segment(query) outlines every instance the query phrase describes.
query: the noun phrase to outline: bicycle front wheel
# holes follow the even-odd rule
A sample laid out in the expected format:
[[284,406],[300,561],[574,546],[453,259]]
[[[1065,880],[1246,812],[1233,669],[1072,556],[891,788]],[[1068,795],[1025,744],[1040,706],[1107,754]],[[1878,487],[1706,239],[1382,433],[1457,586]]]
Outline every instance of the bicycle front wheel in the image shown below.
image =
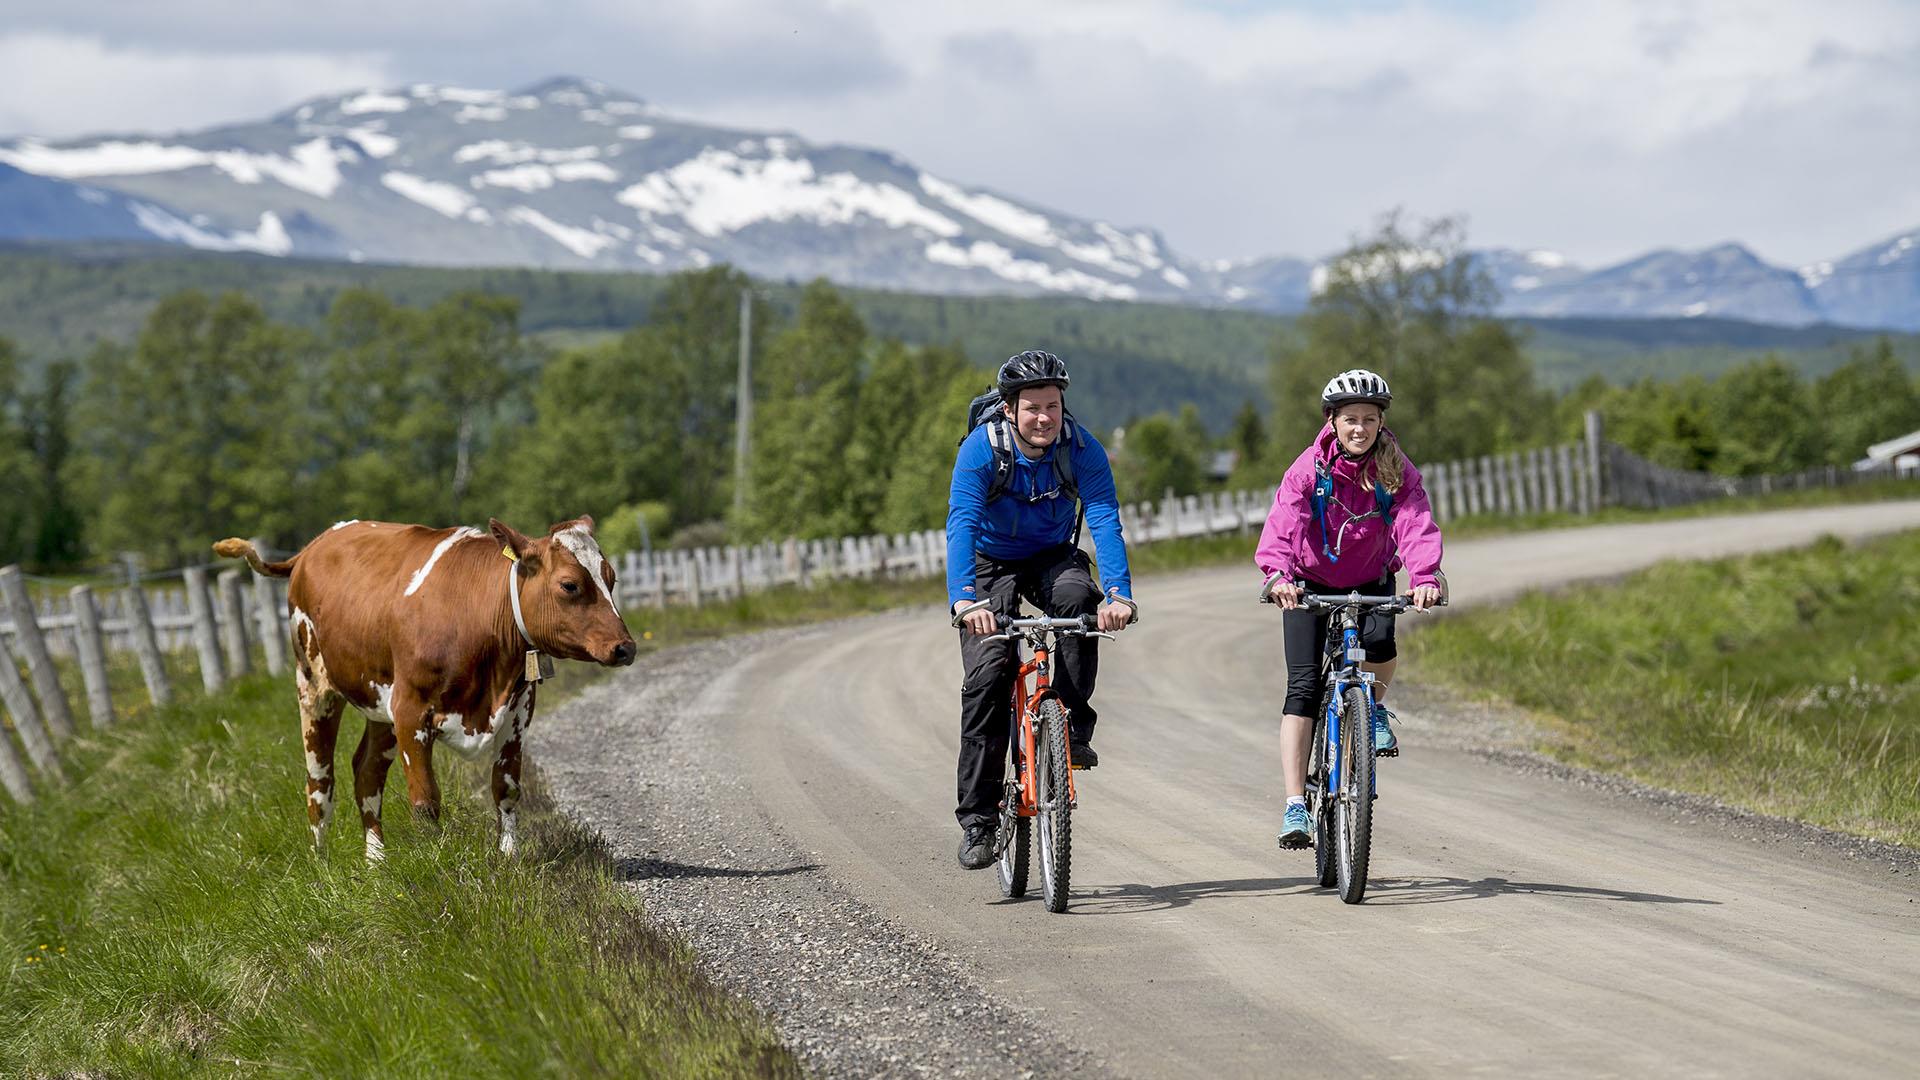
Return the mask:
[[1313,842],[1317,883],[1323,888],[1335,887],[1337,877],[1337,860],[1334,849],[1333,808],[1335,801],[1326,786],[1328,777],[1327,714],[1330,700],[1324,696],[1312,728],[1306,786],[1308,809],[1314,824]]
[[1337,885],[1341,899],[1348,904],[1360,903],[1364,896],[1370,851],[1371,813],[1373,799],[1375,759],[1370,704],[1363,688],[1357,686],[1348,688],[1343,698],[1341,714],[1341,751],[1342,764],[1339,789],[1335,796],[1335,824],[1337,859]]
[[1064,912],[1069,891],[1071,855],[1069,760],[1067,723],[1064,711],[1056,700],[1048,699],[1041,704],[1037,717],[1041,727],[1034,777],[1038,784],[1038,832],[1044,905],[1049,912]]

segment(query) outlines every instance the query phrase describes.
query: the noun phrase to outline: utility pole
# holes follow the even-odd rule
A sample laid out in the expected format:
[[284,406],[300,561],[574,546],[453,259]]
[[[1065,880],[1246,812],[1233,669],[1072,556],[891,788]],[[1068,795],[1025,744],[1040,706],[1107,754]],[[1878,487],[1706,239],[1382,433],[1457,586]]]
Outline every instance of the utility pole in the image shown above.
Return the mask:
[[750,288],[743,288],[740,295],[740,316],[738,382],[736,402],[736,438],[735,485],[733,503],[733,514],[736,527],[744,517],[748,489],[750,441],[752,417],[751,341],[751,304],[752,294]]

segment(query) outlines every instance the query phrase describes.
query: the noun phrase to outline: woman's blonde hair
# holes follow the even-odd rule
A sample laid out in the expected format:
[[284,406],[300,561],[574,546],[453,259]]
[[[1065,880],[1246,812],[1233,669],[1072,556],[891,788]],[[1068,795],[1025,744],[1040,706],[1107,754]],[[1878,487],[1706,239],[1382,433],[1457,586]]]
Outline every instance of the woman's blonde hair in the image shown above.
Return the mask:
[[[1404,483],[1404,471],[1408,463],[1394,436],[1384,423],[1384,408],[1381,412],[1382,421],[1367,470],[1372,476],[1365,481],[1369,483],[1379,482],[1388,492],[1397,494]],[[1336,408],[1325,410],[1329,425],[1340,411]],[[1377,404],[1372,402],[1355,402],[1354,404]]]
[[1371,467],[1375,481],[1381,484],[1390,493],[1398,493],[1404,482],[1404,472],[1407,461],[1392,433],[1382,425],[1372,456]]

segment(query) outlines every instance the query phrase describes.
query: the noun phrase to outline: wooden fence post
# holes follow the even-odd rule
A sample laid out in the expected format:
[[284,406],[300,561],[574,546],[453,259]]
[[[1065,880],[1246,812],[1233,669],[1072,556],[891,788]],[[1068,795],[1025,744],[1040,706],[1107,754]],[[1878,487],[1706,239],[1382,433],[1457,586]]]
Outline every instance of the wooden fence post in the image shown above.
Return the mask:
[[90,587],[80,584],[69,591],[75,622],[74,630],[77,656],[81,667],[91,721],[95,728],[106,728],[114,722],[107,667],[105,641],[101,626],[99,610]]
[[286,669],[288,660],[287,651],[288,638],[282,633],[278,608],[278,595],[271,578],[255,574],[252,584],[254,615],[258,634],[262,644],[267,669],[270,674],[281,675]]
[[1586,497],[1582,503],[1581,512],[1584,514],[1605,506],[1607,500],[1603,485],[1601,454],[1601,444],[1604,437],[1604,427],[1601,413],[1597,410],[1588,410],[1585,414],[1585,438]]
[[224,685],[225,678],[210,586],[205,568],[189,567],[182,572],[192,626],[192,632],[204,687],[208,693],[218,692]]
[[251,660],[245,624],[245,609],[243,575],[245,571],[239,568],[231,568],[221,572],[217,577],[218,608],[221,634],[227,671],[231,677],[247,676],[251,669]]
[[164,706],[171,701],[171,690],[144,589],[139,583],[136,572],[126,592],[127,612],[131,636],[151,702],[156,707]]
[[59,779],[64,779],[55,751],[25,683],[20,679],[15,657],[0,637],[0,701],[11,715],[14,727],[30,760],[46,775]]
[[0,590],[13,619],[18,650],[24,657],[49,729],[56,738],[71,738],[75,733],[72,713],[58,678],[58,673],[47,647],[22,573],[18,566],[0,567]]
[[15,802],[24,805],[33,802],[33,794],[25,763],[4,731],[0,731],[0,786],[4,786]]

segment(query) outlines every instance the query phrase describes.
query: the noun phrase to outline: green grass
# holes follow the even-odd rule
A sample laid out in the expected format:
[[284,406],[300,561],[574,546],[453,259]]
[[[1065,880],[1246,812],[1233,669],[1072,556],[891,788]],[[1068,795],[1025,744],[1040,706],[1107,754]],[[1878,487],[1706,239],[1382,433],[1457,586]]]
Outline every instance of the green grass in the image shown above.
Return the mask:
[[1511,516],[1467,515],[1444,522],[1443,531],[1449,541],[1502,534],[1594,525],[1624,524],[1815,507],[1851,505],[1920,497],[1920,476],[1911,478],[1871,480],[1840,488],[1823,488],[1714,499],[1677,507],[1654,509],[1607,507],[1589,515],[1561,512]]
[[1406,640],[1422,677],[1524,707],[1539,717],[1538,749],[1560,760],[1880,840],[1920,846],[1920,546],[1920,531],[1850,548],[1831,537],[1803,550],[1707,562],[1661,564],[1619,583],[1532,594],[1502,608],[1459,613]]
[[[221,1076],[609,1076],[798,1075],[799,1068],[762,1019],[700,978],[683,948],[650,929],[616,880],[612,859],[595,837],[546,809],[536,782],[530,788],[518,857],[496,855],[492,820],[475,768],[450,769],[444,818],[438,830],[411,821],[397,769],[387,790],[389,859],[377,868],[363,864],[355,815],[337,813],[324,858],[312,853],[305,822],[298,732],[288,680],[252,675],[212,698],[181,684],[175,656],[177,704],[156,712],[141,709],[120,671],[122,724],[105,732],[90,729],[61,748],[72,782],[0,817],[0,1075]],[[351,719],[342,734],[341,764],[359,735]]]

